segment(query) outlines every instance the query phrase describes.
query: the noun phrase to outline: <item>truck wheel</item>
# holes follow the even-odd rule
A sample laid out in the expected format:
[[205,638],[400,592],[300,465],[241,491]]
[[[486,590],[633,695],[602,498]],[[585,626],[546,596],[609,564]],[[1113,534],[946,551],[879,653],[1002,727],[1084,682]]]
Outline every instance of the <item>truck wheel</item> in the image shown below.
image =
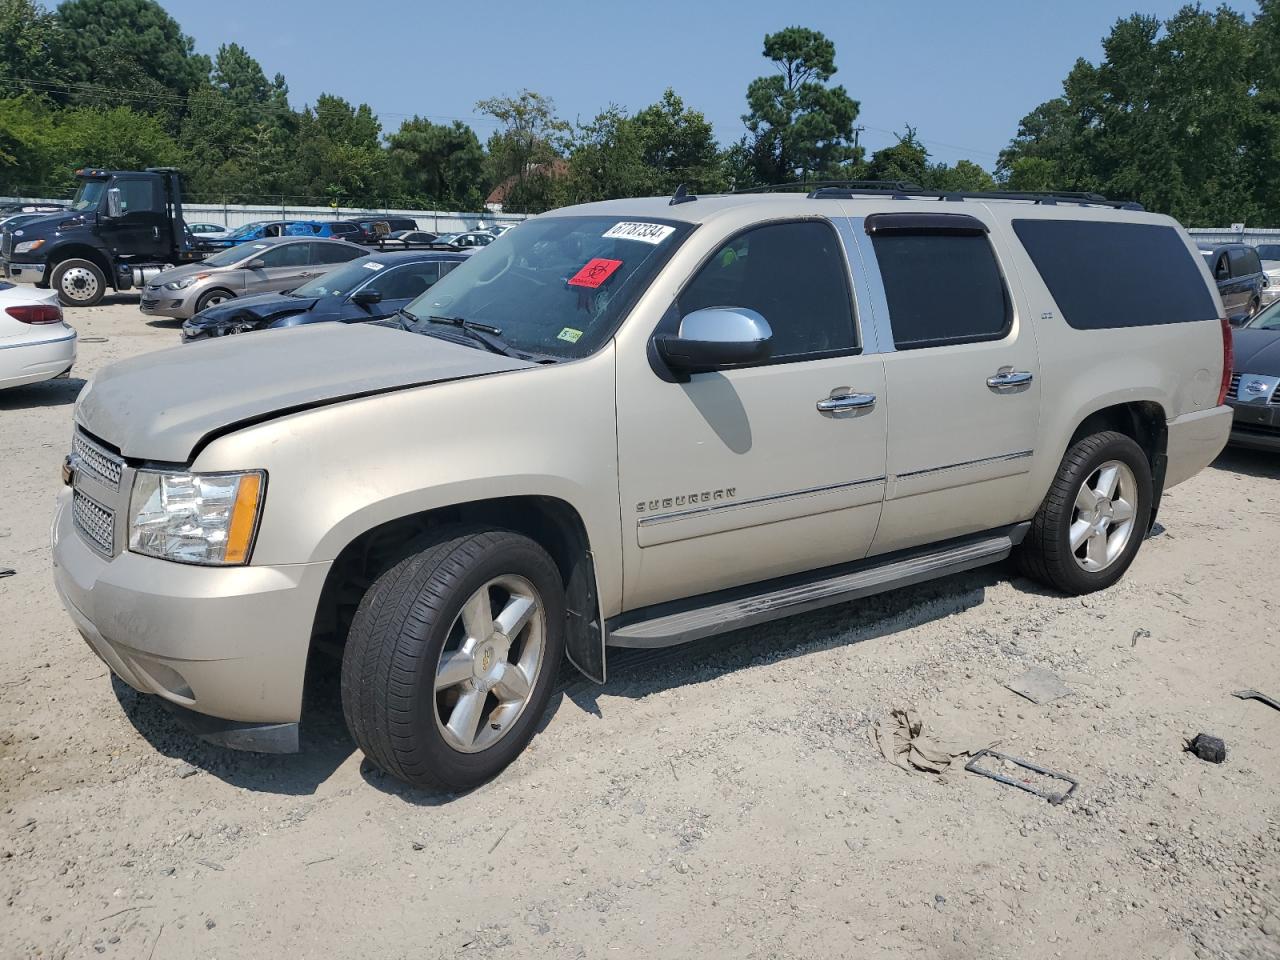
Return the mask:
[[1102,432],[1081,439],[1068,450],[1046,497],[1032,521],[1031,528],[1016,554],[1024,573],[1046,585],[1072,596],[1104,589],[1115,583],[1130,566],[1144,538],[1152,501],[1151,467],[1142,448],[1131,438],[1118,432]]
[[458,791],[472,788],[499,774],[527,746],[548,703],[563,653],[565,608],[564,589],[555,563],[537,543],[513,531],[451,528],[414,545],[412,553],[377,579],[363,598],[352,623],[343,660],[341,682],[344,715],[355,741],[376,766],[411,785]]
[[209,307],[221,304],[236,297],[229,291],[221,289],[214,289],[203,294],[197,301],[194,312],[198,313]]
[[66,306],[94,306],[101,302],[106,292],[106,279],[101,269],[91,261],[82,259],[68,259],[55,266],[51,277],[52,285],[57,291],[61,303]]

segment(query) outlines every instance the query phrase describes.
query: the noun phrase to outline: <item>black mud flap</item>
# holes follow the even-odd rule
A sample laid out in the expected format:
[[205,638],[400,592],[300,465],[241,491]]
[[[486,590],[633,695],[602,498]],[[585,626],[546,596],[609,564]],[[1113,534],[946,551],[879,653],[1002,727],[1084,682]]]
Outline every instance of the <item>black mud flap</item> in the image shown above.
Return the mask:
[[1157,454],[1153,457],[1152,468],[1152,501],[1150,517],[1145,534],[1150,537],[1156,525],[1157,516],[1162,497],[1166,476],[1168,457],[1164,454]]
[[589,679],[603,684],[606,679],[605,639],[600,616],[599,603],[594,574],[594,557],[586,550],[572,569],[566,585],[567,602],[565,652],[570,662]]

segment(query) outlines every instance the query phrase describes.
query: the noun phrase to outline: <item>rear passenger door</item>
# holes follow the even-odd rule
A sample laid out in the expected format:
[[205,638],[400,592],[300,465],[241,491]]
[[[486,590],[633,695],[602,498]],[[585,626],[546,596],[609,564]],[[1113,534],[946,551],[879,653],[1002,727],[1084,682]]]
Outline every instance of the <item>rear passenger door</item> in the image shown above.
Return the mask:
[[1032,325],[1017,309],[1009,274],[998,257],[982,210],[972,214],[886,213],[865,217],[859,237],[865,259],[879,267],[869,271],[873,284],[878,273],[882,286],[876,301],[887,312],[888,329],[880,328],[889,350],[884,354],[890,422],[888,439],[886,500],[871,553],[878,554],[1015,523],[1028,484],[1040,412],[1039,360]]

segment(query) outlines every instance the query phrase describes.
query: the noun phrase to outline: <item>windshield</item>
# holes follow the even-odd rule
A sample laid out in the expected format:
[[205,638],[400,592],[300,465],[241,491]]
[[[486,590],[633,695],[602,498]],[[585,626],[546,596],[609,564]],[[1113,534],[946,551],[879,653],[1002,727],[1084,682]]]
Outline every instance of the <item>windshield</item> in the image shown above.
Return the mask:
[[94,210],[98,208],[99,202],[106,185],[106,181],[98,180],[83,180],[78,188],[70,206],[71,210],[79,212]]
[[233,265],[253,256],[258,255],[260,251],[269,249],[269,244],[258,243],[250,245],[230,247],[204,259],[203,264],[215,267],[223,267]]
[[455,269],[406,307],[417,318],[439,317],[458,318],[495,327],[513,348],[528,352],[567,358],[586,356],[611,336],[625,311],[691,230],[689,224],[655,221],[625,221],[617,217],[540,217],[498,238]]
[[374,257],[362,257],[342,265],[294,289],[292,295],[305,298],[340,297],[348,294],[356,287],[388,266]]
[[1276,331],[1280,331],[1280,301],[1277,301],[1261,312],[1250,321],[1244,325],[1246,328]]
[[244,225],[238,228],[231,234],[229,239],[244,239],[253,235],[262,229],[264,222],[253,222]]

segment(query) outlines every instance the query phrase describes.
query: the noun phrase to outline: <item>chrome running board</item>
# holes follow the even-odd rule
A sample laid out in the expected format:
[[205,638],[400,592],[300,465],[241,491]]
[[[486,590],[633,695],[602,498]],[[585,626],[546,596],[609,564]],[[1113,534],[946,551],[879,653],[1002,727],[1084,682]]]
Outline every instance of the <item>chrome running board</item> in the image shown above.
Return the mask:
[[1030,524],[1020,524],[1002,532],[905,553],[899,553],[816,572],[660,605],[614,618],[607,623],[607,645],[618,647],[651,648],[675,645],[911,585],[1003,560],[1024,537]]

